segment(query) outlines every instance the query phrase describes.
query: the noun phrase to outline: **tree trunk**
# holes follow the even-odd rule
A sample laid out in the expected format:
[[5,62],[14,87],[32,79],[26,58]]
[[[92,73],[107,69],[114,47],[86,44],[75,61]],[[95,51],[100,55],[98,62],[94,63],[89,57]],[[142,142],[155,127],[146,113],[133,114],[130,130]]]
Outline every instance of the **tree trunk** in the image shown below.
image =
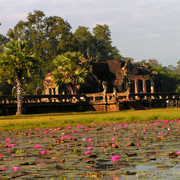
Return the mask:
[[17,96],[17,110],[16,115],[21,115],[23,111],[23,90],[21,80],[22,79],[20,75],[17,75],[16,79],[16,83],[17,87],[16,86]]

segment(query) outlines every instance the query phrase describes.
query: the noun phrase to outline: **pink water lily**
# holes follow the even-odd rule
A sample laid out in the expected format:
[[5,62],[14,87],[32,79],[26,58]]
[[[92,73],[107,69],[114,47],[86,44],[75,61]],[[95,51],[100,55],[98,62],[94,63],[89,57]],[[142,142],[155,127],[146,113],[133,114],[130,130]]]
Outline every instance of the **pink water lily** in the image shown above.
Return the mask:
[[9,138],[7,139],[6,139],[5,143],[6,141],[6,143],[10,141],[12,139]]
[[39,153],[43,154],[46,154],[47,152],[48,151],[44,150]]
[[180,157],[180,151],[179,151],[177,153]]
[[91,142],[92,142],[92,138],[90,138],[86,141]]
[[6,167],[1,167],[2,173],[3,176],[4,174],[5,169],[6,171]]
[[14,144],[9,145],[12,147],[13,147],[16,145]]
[[19,167],[13,167],[13,171],[15,172],[15,179],[16,177],[16,171],[18,171]]
[[38,144],[33,147],[37,149],[38,149],[42,147]]
[[118,155],[114,155],[111,159],[111,161],[117,161],[122,157]]
[[13,171],[17,171],[19,168],[20,167],[13,167]]
[[86,149],[90,150],[94,149],[90,146]]
[[115,141],[115,138],[114,137],[110,140]]
[[6,167],[1,167],[2,172],[3,171],[6,170]]
[[85,154],[86,155],[90,154],[91,152],[90,151],[86,151]]

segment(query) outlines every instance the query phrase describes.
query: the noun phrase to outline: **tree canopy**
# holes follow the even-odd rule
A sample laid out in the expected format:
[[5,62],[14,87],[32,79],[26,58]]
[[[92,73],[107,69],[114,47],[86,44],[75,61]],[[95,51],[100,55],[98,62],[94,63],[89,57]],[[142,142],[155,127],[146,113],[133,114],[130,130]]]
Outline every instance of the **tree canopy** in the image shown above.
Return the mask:
[[55,68],[53,72],[53,78],[56,84],[59,85],[68,85],[71,89],[71,94],[75,93],[75,88],[79,88],[76,86],[79,86],[85,82],[85,79],[88,74],[87,66],[84,65],[86,64],[82,62],[84,58],[83,59],[83,55],[79,52],[67,52],[63,54],[58,56],[53,60],[53,64],[55,65]]
[[22,41],[11,41],[13,42],[9,42],[6,46],[6,48],[3,52],[0,57],[0,73],[1,75],[6,77],[8,80],[12,81],[16,85],[17,103],[17,114],[21,114],[22,113],[22,109],[23,89],[23,85],[22,87],[23,80],[27,80],[31,75],[32,72],[35,71],[35,67],[37,66],[34,53],[28,48],[27,43],[28,42]]
[[[22,42],[26,42],[26,48],[29,52],[33,52],[34,55],[40,68],[36,69],[37,74],[33,76],[34,78],[24,86],[25,93],[30,94],[34,94],[37,86],[43,89],[43,82],[46,75],[53,70],[54,70],[56,65],[52,61],[58,56],[60,56],[68,52],[78,52],[84,56],[84,58],[88,60],[103,61],[115,59],[116,60],[126,60],[130,58],[122,57],[119,51],[116,47],[112,45],[111,32],[109,26],[105,24],[97,24],[90,33],[89,27],[79,26],[73,33],[70,23],[69,23],[61,17],[57,16],[51,16],[47,17],[44,12],[37,10],[32,11],[34,12],[29,13],[24,21],[20,20],[14,27],[9,29],[6,36],[0,34],[0,53],[6,54],[6,45],[9,41],[14,43],[19,41]],[[152,69],[157,70],[161,76],[162,80],[165,84],[163,90],[167,91],[167,85],[171,87],[171,91],[175,91],[176,87],[180,86],[179,78],[180,70],[180,61],[177,63],[177,67],[172,66],[164,67],[155,59],[150,59],[148,60],[143,60],[138,63],[148,65]],[[7,79],[10,80],[10,76],[15,74],[8,74],[7,72],[8,77],[2,76],[0,82],[0,94],[4,94],[5,90],[1,90],[1,88],[6,89]],[[26,80],[29,78],[25,78]]]

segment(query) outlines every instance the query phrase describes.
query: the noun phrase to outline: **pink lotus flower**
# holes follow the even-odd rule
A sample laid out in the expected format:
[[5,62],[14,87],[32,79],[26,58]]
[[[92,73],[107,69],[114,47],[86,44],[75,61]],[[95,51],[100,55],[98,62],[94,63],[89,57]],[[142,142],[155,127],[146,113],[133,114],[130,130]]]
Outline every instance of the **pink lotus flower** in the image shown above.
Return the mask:
[[86,151],[85,154],[86,155],[90,154],[91,152],[90,151]]
[[0,154],[0,157],[4,156],[2,155],[4,154]]
[[163,134],[160,132],[157,134],[160,136]]
[[91,142],[92,142],[92,138],[90,138],[86,141]]
[[117,161],[122,157],[118,155],[114,155],[111,159],[111,161]]
[[100,143],[101,146],[105,145],[103,144],[105,143]]
[[115,141],[115,138],[112,138],[112,141]]
[[179,151],[177,153],[180,157],[180,151]]
[[13,147],[16,145],[14,144],[9,145],[12,147]]
[[90,146],[86,149],[90,150],[94,149]]
[[34,148],[38,149],[42,147],[38,144],[39,145],[34,146]]
[[112,147],[115,148],[116,146],[115,142],[114,144],[113,142]]
[[61,139],[62,140],[66,137],[62,136]]
[[3,176],[4,174],[5,169],[6,171],[6,167],[1,167],[2,173]]
[[67,139],[71,139],[72,138],[68,135],[63,136]]
[[6,170],[6,167],[1,167],[2,172],[3,171]]
[[18,171],[19,167],[13,167],[13,171],[15,172],[15,179],[16,177],[16,171]]
[[7,139],[6,139],[5,143],[6,141],[6,143],[10,141],[12,139],[9,138]]
[[44,150],[39,153],[43,154],[46,154],[47,152],[48,151]]
[[13,167],[13,171],[18,171],[19,167]]

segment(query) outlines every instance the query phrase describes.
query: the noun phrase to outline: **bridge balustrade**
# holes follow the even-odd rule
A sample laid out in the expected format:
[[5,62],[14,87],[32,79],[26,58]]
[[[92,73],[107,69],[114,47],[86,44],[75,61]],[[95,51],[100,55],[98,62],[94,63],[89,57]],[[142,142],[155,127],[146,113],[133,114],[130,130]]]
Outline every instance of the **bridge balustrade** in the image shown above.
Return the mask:
[[[84,95],[27,95],[23,96],[23,103],[50,103],[54,102],[59,103],[76,103],[86,101],[86,96]],[[12,96],[0,96],[0,104],[11,104],[16,103],[16,97]]]

